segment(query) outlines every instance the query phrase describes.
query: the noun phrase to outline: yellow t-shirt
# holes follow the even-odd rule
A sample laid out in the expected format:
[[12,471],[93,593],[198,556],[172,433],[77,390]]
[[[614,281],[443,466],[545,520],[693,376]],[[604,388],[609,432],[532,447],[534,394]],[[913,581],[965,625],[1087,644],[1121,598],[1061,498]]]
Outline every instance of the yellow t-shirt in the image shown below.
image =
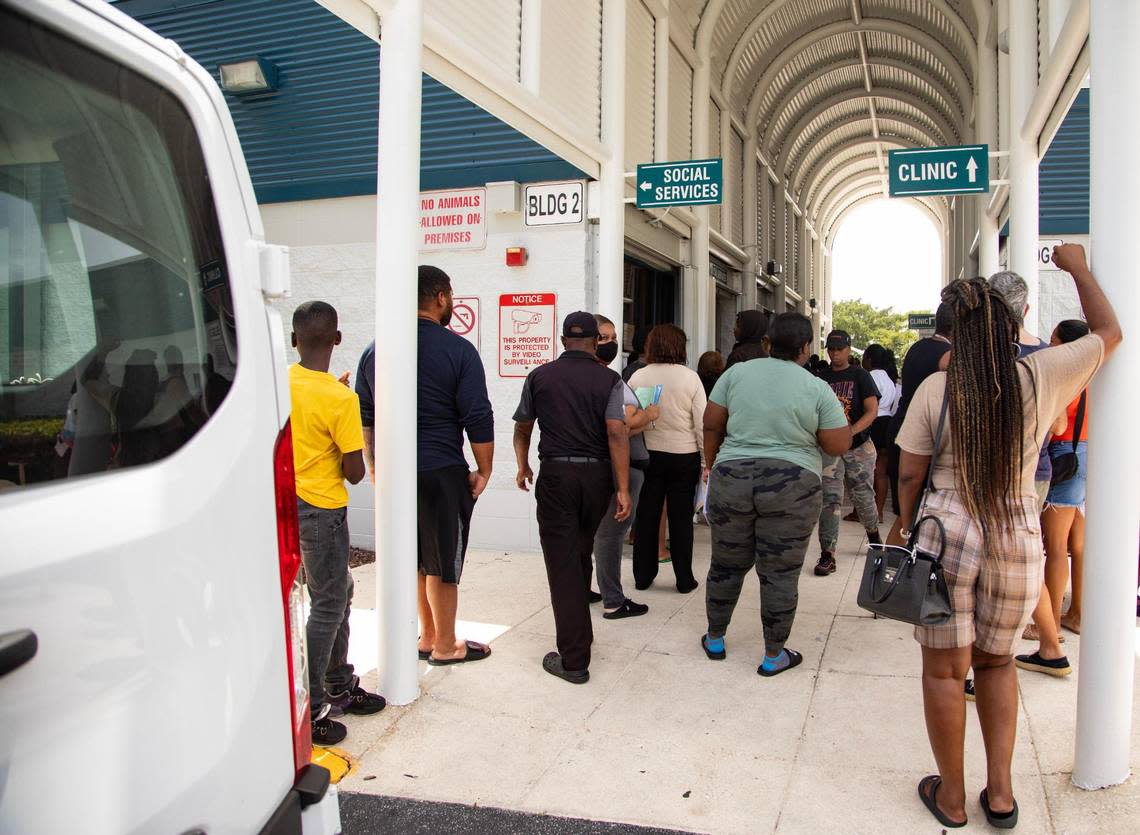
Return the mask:
[[348,502],[342,467],[342,456],[363,449],[363,437],[358,396],[328,372],[317,372],[296,364],[288,368],[292,408],[291,421],[297,493],[308,504],[327,509],[345,507]]

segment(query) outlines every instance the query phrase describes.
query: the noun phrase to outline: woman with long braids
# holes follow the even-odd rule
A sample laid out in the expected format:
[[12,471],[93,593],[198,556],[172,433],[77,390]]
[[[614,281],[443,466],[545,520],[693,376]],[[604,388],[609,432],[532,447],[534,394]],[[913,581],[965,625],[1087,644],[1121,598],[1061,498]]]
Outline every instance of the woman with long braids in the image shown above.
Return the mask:
[[[918,388],[899,435],[901,517],[909,528],[928,468],[933,465],[933,489],[926,499],[924,514],[936,517],[945,528],[944,550],[935,524],[923,525],[917,545],[924,550],[942,554],[954,612],[947,624],[916,628],[915,636],[922,648],[922,683],[927,731],[939,773],[922,779],[918,787],[921,800],[944,827],[966,826],[967,813],[963,766],[966,707],[962,694],[967,671],[974,669],[977,706],[987,760],[987,782],[979,800],[989,824],[1003,829],[1015,827],[1018,813],[1010,775],[1017,720],[1017,679],[1012,657],[1014,645],[1036,604],[1042,584],[1043,555],[1034,476],[1040,447],[1055,417],[1085,387],[1105,356],[1119,344],[1121,336],[1116,316],[1088,268],[1082,247],[1065,244],[1054,249],[1054,264],[1072,275],[1091,331],[1089,336],[1018,359],[1016,319],[1007,303],[981,278],[953,282],[941,295],[954,309],[953,347],[947,372],[933,374]],[[944,397],[949,408],[945,429],[938,450],[934,442]],[[904,529],[893,544],[901,544],[911,533]]]

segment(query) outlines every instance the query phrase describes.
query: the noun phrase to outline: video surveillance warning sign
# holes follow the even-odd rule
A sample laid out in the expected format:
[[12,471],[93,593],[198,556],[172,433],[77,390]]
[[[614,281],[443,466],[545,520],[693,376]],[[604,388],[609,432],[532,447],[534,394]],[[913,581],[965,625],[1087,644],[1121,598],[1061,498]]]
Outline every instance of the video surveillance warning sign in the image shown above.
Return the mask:
[[525,377],[535,368],[555,359],[557,351],[556,293],[519,293],[500,295],[499,350],[499,376],[506,378]]

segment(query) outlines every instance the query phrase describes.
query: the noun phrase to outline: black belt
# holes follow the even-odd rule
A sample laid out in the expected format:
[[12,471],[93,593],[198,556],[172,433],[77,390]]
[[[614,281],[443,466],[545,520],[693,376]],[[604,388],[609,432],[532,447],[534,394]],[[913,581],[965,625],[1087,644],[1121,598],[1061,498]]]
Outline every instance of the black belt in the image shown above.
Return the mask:
[[587,456],[553,456],[545,460],[553,462],[578,464],[601,463],[609,463],[604,459]]

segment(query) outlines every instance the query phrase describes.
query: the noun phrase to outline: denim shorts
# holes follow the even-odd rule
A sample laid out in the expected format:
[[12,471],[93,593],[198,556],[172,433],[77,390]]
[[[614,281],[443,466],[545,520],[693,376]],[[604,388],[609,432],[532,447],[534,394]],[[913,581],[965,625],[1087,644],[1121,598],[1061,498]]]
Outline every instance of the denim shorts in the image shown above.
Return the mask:
[[[1087,441],[1082,441],[1077,444],[1076,453],[1078,461],[1078,471],[1072,478],[1059,484],[1051,485],[1047,499],[1047,505],[1055,505],[1061,507],[1081,507],[1085,504],[1087,471]],[[1058,441],[1049,444],[1049,450],[1050,456],[1054,461],[1061,456],[1074,450],[1071,441]]]

